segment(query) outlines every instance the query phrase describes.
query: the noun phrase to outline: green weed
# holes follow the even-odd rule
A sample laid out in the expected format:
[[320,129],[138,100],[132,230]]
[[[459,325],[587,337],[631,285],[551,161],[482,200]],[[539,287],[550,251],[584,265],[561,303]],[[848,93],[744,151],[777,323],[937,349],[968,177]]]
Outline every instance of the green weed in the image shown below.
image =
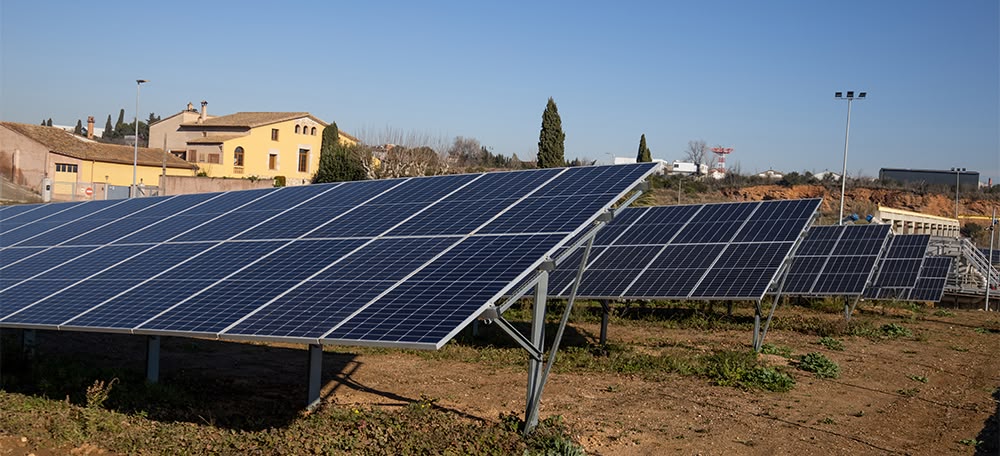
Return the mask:
[[769,343],[766,343],[761,346],[761,353],[770,355],[774,355],[781,356],[787,358],[791,357],[792,353],[792,349],[788,347],[784,346],[780,346]]
[[821,353],[815,352],[801,356],[798,368],[805,371],[814,373],[818,378],[835,378],[839,377],[839,366],[834,362]]
[[828,349],[838,351],[844,351],[845,347],[842,341],[831,337],[823,337],[817,342],[821,345]]
[[927,384],[929,381],[928,377],[919,375],[909,374],[911,375],[907,375],[907,378],[914,381]]

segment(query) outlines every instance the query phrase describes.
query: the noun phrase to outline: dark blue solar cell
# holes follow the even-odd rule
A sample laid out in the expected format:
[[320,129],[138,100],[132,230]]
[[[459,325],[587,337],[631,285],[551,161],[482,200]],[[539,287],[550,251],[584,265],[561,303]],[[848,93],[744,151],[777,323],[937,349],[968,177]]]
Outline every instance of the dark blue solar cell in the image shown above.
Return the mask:
[[191,243],[189,244],[162,244],[154,246],[143,246],[144,250],[140,253],[102,272],[93,278],[97,280],[141,280],[150,278],[186,260],[207,250],[215,244],[201,243]]
[[66,241],[65,245],[85,245],[106,244],[133,234],[144,228],[160,223],[172,224],[176,218],[168,218],[178,214],[193,206],[218,197],[222,194],[204,194],[182,195],[165,200],[161,203],[129,216],[112,221],[91,231]]
[[240,235],[235,239],[295,239],[326,224],[333,223],[336,219],[355,207],[343,207],[331,206],[322,208],[310,207],[300,207],[287,211],[280,216],[265,222]]
[[730,298],[761,299],[766,291],[777,270],[769,268],[745,268],[743,269],[714,269],[710,270],[691,296],[697,298]]
[[592,252],[588,268],[599,269],[626,269],[643,268],[659,253],[660,249],[645,247],[608,247],[596,252]]
[[[35,254],[43,250],[42,248],[9,248],[5,249],[0,249],[0,268],[4,267],[27,257]],[[0,277],[5,277],[3,269],[0,269]]]
[[252,203],[255,204],[263,198],[275,193],[278,189],[258,189],[242,191],[237,191],[224,193],[207,201],[194,205],[189,209],[184,211],[183,215],[191,216],[209,214],[218,215],[226,213]]
[[412,203],[424,206],[441,199],[480,176],[473,174],[463,174],[461,175],[437,176],[432,178],[426,177],[411,178],[402,184],[387,191],[367,204],[403,204]]
[[220,241],[232,238],[282,213],[278,210],[269,210],[267,211],[254,211],[234,212],[194,228],[172,239],[172,241],[182,242],[187,241]]
[[633,286],[623,293],[625,297],[640,298],[652,298],[675,299],[686,298],[691,291],[707,271],[707,268],[697,269],[691,268],[683,269],[648,269],[641,274]]
[[65,222],[53,222],[40,221],[21,225],[4,226],[9,230],[0,234],[0,247],[6,247],[13,246],[39,236],[48,231],[53,230],[65,224]]
[[856,294],[860,294],[863,290],[869,277],[869,273],[827,273],[818,277],[818,279],[812,291],[815,294],[837,294],[841,295]]
[[784,243],[761,243],[759,244],[730,244],[712,267],[715,269],[722,268],[742,269],[747,268],[777,268],[781,265],[788,253],[790,246]]
[[597,166],[569,168],[539,190],[533,197],[550,197],[576,195],[599,194],[608,193],[608,188],[620,188],[624,185],[636,182],[655,168],[654,164],[644,164],[637,166]]
[[279,298],[260,311],[245,320],[227,332],[227,334],[318,338],[330,330],[353,311],[371,300],[394,284],[392,281],[337,281],[313,280],[305,283]]
[[304,238],[369,237],[377,236],[426,207],[426,203],[412,203],[408,204],[366,205],[359,206],[353,210],[342,213],[342,215],[331,222],[312,231],[304,236]]
[[[637,209],[647,209],[642,217],[634,222],[639,225],[670,224],[684,224],[691,220],[699,211],[702,206],[696,205],[684,205],[682,206],[669,206],[650,208],[634,208]],[[628,209],[624,212],[629,212],[635,209]],[[617,217],[615,221],[617,224]]]
[[190,215],[186,211],[185,213],[172,217],[143,225],[135,232],[113,242],[115,244],[142,243],[156,243],[169,241],[195,228],[221,216],[221,214],[205,213]]
[[796,256],[828,256],[837,246],[837,239],[810,239],[806,238],[799,246],[795,253]]
[[744,202],[742,203],[721,203],[704,205],[701,210],[696,213],[691,221],[695,223],[722,222],[742,222],[752,215],[754,211],[760,204],[760,202]]
[[[143,204],[130,203],[130,201],[142,201],[141,200],[106,200],[90,201],[71,205],[57,204],[65,209],[55,212],[50,215],[46,216],[43,220],[47,222],[71,222],[85,217],[92,216],[103,211],[111,210],[115,207],[129,203],[128,206],[137,209],[150,204],[149,202],[143,202]],[[35,214],[41,211],[33,211],[29,214]]]
[[761,222],[766,220],[773,221],[785,221],[805,219],[810,219],[821,202],[821,199],[804,199],[800,200],[780,200],[762,201],[757,209],[749,219],[751,223]]
[[62,289],[56,294],[50,296],[19,312],[5,319],[4,323],[16,323],[46,325],[58,325],[66,321],[129,288],[139,283],[138,281],[120,280],[87,280]]
[[[433,257],[459,241],[459,238],[387,238],[377,240],[333,265],[316,276],[315,280],[368,280],[372,279],[398,281],[424,264]],[[332,264],[336,258],[330,258],[325,264]]]
[[672,243],[725,243],[730,242],[741,227],[743,223],[742,221],[721,221],[719,222],[694,222],[690,223],[683,228],[672,241]]
[[508,210],[495,220],[484,227],[479,233],[538,233],[571,231],[577,228],[591,218],[595,217],[607,203],[606,199],[598,198],[562,197],[536,198],[532,197],[522,200]]
[[[24,205],[2,206],[4,209],[3,213],[0,213],[0,233],[7,222],[9,220],[23,213],[38,209],[45,205],[39,204],[33,204],[29,205],[25,204]],[[76,204],[75,202],[70,204]]]
[[655,260],[649,265],[651,268],[664,269],[682,269],[693,268],[697,269],[706,268],[714,264],[725,246],[720,244],[714,244],[712,245],[669,245],[659,253]]
[[258,260],[286,243],[281,241],[267,241],[263,242],[227,242],[208,250],[194,258],[166,271],[156,278],[166,280],[220,280]]
[[876,288],[897,287],[912,287],[916,281],[918,276],[921,263],[921,260],[913,259],[886,259],[881,263],[877,280],[875,284]]
[[387,179],[385,180],[350,182],[345,182],[311,200],[305,202],[298,208],[353,207],[378,196],[390,189],[403,183],[405,179]]
[[[75,257],[67,257],[66,262],[38,276],[37,279],[53,279],[82,280],[100,272],[151,248],[151,246],[141,245],[130,245],[128,246],[109,246],[92,249],[89,253]],[[60,250],[72,248],[55,248],[50,250]]]
[[283,187],[275,189],[270,189],[266,196],[254,201],[253,204],[234,209],[234,212],[255,211],[280,211],[320,198],[325,192],[335,191],[337,184],[326,184],[324,185],[311,185],[303,186]]
[[782,242],[795,241],[801,233],[801,229],[804,223],[792,223],[794,219],[787,220],[775,220],[751,221],[744,225],[735,239],[735,242]]
[[131,329],[154,317],[165,310],[213,284],[215,281],[203,280],[158,280],[154,279],[143,283],[137,287],[109,301],[102,303],[94,309],[73,319],[66,322],[66,326],[75,327],[124,328]]
[[[232,277],[233,280],[305,280],[363,244],[364,240],[330,240],[314,241],[304,240],[293,242],[282,248],[274,250],[273,252]],[[404,252],[393,251],[392,255],[404,255]]]
[[63,242],[67,241],[88,233],[112,223],[111,220],[86,218],[70,223],[66,223],[43,232],[17,243],[17,245],[24,246],[45,246],[58,245]]
[[456,193],[443,200],[442,203],[450,203],[458,201],[485,200],[490,200],[512,198],[519,198],[536,189],[561,171],[557,169],[504,172],[484,174],[464,187],[461,192]]
[[408,281],[426,281],[453,280],[457,281],[494,280],[511,280],[537,262],[559,241],[565,236],[562,235],[517,235],[513,236],[473,236],[463,241],[416,274]]
[[[635,279],[640,271],[633,269],[587,269],[584,274],[577,296],[585,296],[593,298],[612,298],[621,296]],[[549,295],[557,294],[568,297],[571,291],[572,282],[576,277],[575,273],[565,278],[565,284],[558,290],[550,289]]]
[[677,235],[685,225],[681,224],[642,224],[640,221],[622,234],[615,243],[625,245],[663,245],[669,243],[677,237]]
[[26,279],[46,271],[94,250],[94,247],[56,247],[41,251],[34,255],[22,259],[15,263],[5,263],[0,269],[0,277],[7,279]]
[[7,317],[13,313],[22,309],[45,297],[74,284],[77,281],[69,280],[34,280],[18,283],[12,286],[13,280],[5,278],[3,282],[8,285],[4,288],[0,290],[0,323]]
[[189,298],[184,302],[141,326],[141,329],[171,331],[211,333],[217,333],[257,308],[296,285],[296,281],[267,280],[263,281],[234,280],[225,280]]
[[388,233],[393,236],[416,235],[433,235],[466,234],[470,233],[488,220],[516,202],[516,199],[494,199],[490,200],[473,200],[441,202],[416,215],[416,216]]
[[[23,224],[35,222],[41,220],[46,220],[56,215],[86,204],[87,203],[50,203],[48,204],[38,205],[29,210],[20,211],[15,214],[4,215],[2,221],[3,225],[0,225],[0,229],[6,229],[7,223]],[[75,210],[69,214],[76,214],[79,213]],[[53,222],[58,220],[49,220]]]

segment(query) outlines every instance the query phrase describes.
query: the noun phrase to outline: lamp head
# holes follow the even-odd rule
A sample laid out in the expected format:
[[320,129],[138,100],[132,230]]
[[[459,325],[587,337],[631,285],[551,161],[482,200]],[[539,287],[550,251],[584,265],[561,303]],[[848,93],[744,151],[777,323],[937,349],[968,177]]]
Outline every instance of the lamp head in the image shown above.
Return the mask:
[[149,82],[148,80],[142,79],[138,79],[136,80],[137,84],[140,84]]

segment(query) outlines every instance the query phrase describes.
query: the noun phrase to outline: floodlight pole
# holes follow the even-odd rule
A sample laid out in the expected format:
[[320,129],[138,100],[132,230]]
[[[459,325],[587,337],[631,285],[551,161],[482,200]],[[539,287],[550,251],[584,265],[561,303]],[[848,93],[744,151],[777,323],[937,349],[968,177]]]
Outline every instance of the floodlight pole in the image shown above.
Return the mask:
[[996,215],[996,209],[994,207],[990,223],[989,231],[990,243],[989,251],[987,255],[987,266],[986,283],[985,308],[986,312],[990,310],[990,291],[993,265],[992,262],[992,258],[994,246],[994,239],[998,221]]
[[132,186],[130,190],[130,198],[134,198],[137,191],[137,173],[138,151],[138,142],[139,138],[138,131],[138,118],[139,102],[140,88],[142,83],[150,82],[148,80],[140,79],[136,79],[136,110],[134,116],[134,131],[135,135],[134,146],[133,177],[132,182]]
[[956,167],[950,169],[956,172],[956,185],[955,208],[955,217],[957,221],[959,218],[959,206],[960,184],[960,178],[961,172],[965,171],[965,168],[960,168]]
[[[847,170],[847,162],[849,139],[849,134],[852,102],[855,98],[855,91],[848,91],[846,96],[842,96],[842,92],[835,92],[835,98],[848,101],[847,119],[845,133],[845,144],[843,158],[843,165],[841,179],[841,192],[839,218],[838,224],[843,225],[846,186]],[[856,98],[863,99],[866,97],[866,92],[860,92]]]

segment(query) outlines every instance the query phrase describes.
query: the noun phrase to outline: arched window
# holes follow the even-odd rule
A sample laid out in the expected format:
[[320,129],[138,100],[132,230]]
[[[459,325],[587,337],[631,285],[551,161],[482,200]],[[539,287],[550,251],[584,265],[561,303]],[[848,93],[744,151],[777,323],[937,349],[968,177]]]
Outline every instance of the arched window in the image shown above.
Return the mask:
[[244,166],[244,148],[237,146],[234,151],[234,166],[240,167]]
[[296,125],[295,128],[295,134],[299,134],[301,131],[301,127],[298,125]]
[[316,127],[312,127],[311,130],[311,135],[314,136],[315,136],[317,132]]

